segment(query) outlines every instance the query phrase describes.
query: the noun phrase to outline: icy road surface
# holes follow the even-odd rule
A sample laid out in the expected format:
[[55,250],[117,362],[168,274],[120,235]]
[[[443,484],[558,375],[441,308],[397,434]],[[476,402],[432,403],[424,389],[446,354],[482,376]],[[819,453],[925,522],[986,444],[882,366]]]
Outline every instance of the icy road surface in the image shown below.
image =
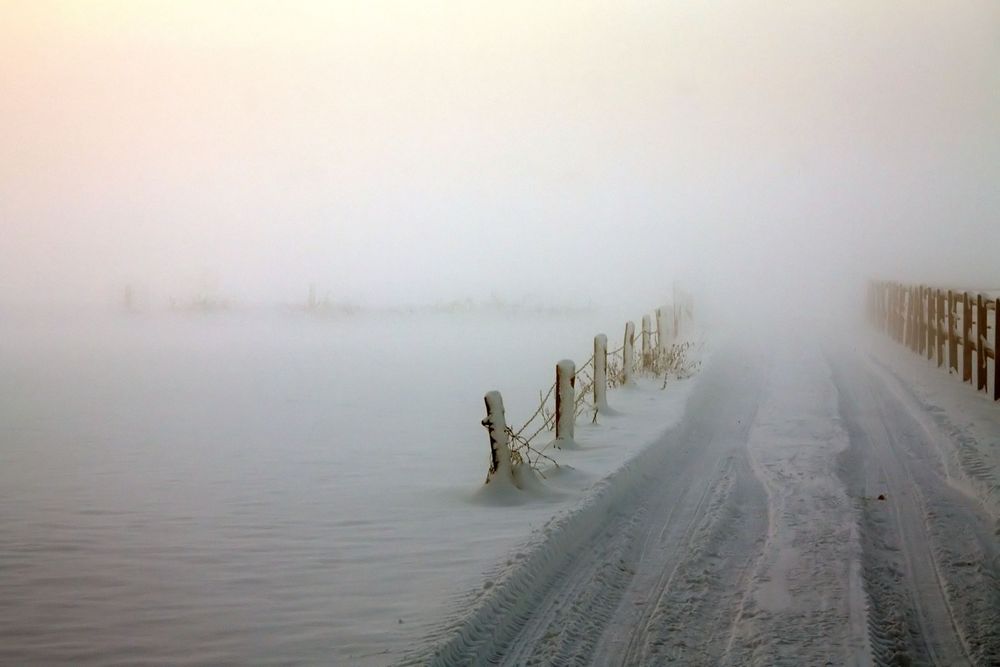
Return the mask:
[[[706,364],[679,423],[604,484],[575,511],[550,521],[502,579],[477,596],[409,660],[415,664],[597,665],[694,664],[703,665],[1000,664],[1000,541],[997,506],[997,457],[1000,411],[936,368],[906,381],[867,352],[819,346],[771,354],[721,345]],[[922,365],[922,360],[885,349],[879,358],[894,358],[896,367]],[[927,405],[928,396],[947,396],[957,401],[947,408]]]

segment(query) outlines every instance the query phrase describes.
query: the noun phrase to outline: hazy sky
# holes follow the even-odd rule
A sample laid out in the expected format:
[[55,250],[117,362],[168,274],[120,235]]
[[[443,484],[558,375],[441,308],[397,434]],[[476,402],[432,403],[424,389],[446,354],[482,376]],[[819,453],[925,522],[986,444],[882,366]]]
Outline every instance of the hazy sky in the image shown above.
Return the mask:
[[926,2],[439,2],[55,2],[0,0],[0,303],[31,300],[108,302],[129,282],[153,299],[190,298],[203,284],[245,302],[302,299],[310,281],[339,298],[369,302],[426,302],[463,296],[605,301],[625,292],[646,302],[666,294],[674,276],[724,289],[780,279],[804,288],[841,285],[868,274],[1000,287],[1000,4],[994,0]]

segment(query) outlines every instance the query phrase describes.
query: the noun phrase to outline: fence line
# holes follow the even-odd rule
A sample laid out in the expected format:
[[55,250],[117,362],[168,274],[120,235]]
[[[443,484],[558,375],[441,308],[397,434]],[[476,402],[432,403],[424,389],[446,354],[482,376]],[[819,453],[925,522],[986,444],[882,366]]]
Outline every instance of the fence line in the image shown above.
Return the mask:
[[[867,297],[867,312],[871,324],[893,339],[942,367],[947,364],[948,372],[961,375],[962,381],[973,384],[976,390],[985,392],[996,401],[1000,401],[1000,366],[997,362],[998,336],[1000,329],[1000,298],[988,294],[883,281],[870,282]],[[989,372],[989,360],[993,362],[992,381]]]
[[[580,367],[567,358],[556,363],[556,379],[545,392],[539,391],[539,406],[521,426],[515,429],[507,422],[500,391],[490,391],[485,395],[486,417],[482,422],[489,432],[491,458],[487,484],[494,476],[510,474],[517,465],[527,464],[541,474],[536,465],[543,459],[556,464],[546,452],[547,448],[572,445],[575,420],[592,409],[594,423],[601,412],[610,413],[606,393],[607,389],[631,384],[637,374],[659,375],[682,363],[687,344],[678,346],[682,327],[691,321],[693,302],[687,294],[675,289],[672,310],[672,333],[667,332],[667,315],[662,307],[655,309],[656,331],[652,331],[650,314],[643,315],[642,353],[635,355],[635,323],[627,321],[622,345],[612,350],[607,350],[607,338],[603,333],[594,336],[594,353]],[[554,433],[554,437],[541,447],[536,446],[537,439],[545,433]],[[668,348],[668,336],[673,338],[673,348]]]

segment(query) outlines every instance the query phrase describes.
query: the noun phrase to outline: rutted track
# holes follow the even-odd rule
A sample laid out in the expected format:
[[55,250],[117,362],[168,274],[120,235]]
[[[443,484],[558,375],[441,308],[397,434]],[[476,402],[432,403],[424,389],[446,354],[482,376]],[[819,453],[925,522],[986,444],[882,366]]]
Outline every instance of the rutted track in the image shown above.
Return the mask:
[[[739,598],[731,577],[747,556],[747,546],[727,547],[732,539],[751,545],[759,542],[767,521],[765,493],[752,474],[746,456],[746,433],[753,422],[762,387],[763,373],[732,355],[716,355],[702,374],[683,421],[611,478],[579,509],[545,527],[541,540],[506,577],[448,630],[451,635],[428,655],[416,656],[413,662],[439,664],[593,664],[609,659],[639,660],[663,650],[712,654],[728,631],[717,622],[735,618]],[[659,628],[688,622],[684,609],[705,618],[680,646],[664,646]],[[741,373],[732,375],[733,365],[738,363]]]
[[836,374],[843,420],[852,441],[844,457],[844,478],[856,495],[862,530],[864,579],[869,601],[869,630],[875,661],[884,665],[907,664],[973,665],[1000,664],[1000,588],[997,581],[998,543],[993,522],[978,503],[949,486],[936,440],[944,439],[921,414],[921,408],[892,377],[859,360],[845,360]]
[[595,489],[578,509],[550,521],[466,608],[409,660],[410,664],[468,665],[825,664],[1000,664],[1000,549],[997,525],[980,501],[950,484],[943,462],[950,444],[921,406],[893,376],[847,349],[826,352],[805,346],[759,360],[752,349],[716,353],[703,371],[681,422]]

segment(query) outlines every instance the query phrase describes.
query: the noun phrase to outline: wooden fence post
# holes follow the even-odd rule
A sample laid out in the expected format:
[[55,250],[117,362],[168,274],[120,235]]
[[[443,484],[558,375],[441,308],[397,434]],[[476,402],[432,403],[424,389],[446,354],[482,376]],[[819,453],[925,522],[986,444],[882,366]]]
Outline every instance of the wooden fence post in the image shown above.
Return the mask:
[[926,336],[923,293],[923,286],[918,286],[915,288],[916,298],[916,317],[915,340],[915,352],[918,354],[923,354],[926,344]]
[[491,391],[485,394],[486,417],[482,422],[483,426],[487,428],[489,434],[491,453],[491,465],[486,481],[487,485],[497,474],[507,479],[512,479],[512,462],[502,397],[499,391]]
[[642,323],[642,339],[641,343],[642,349],[642,369],[649,372],[652,366],[652,350],[650,342],[651,328],[650,316],[648,314],[643,316]]
[[890,283],[886,283],[886,293],[885,297],[886,301],[886,312],[885,319],[886,325],[885,330],[890,339],[893,337],[893,323],[892,310],[893,306],[892,287]]
[[976,340],[977,370],[976,374],[977,386],[977,390],[988,391],[987,384],[987,357],[986,350],[988,342],[987,339],[987,325],[986,306],[982,294],[977,294],[976,311]]
[[895,301],[895,310],[894,314],[895,326],[895,332],[894,337],[898,342],[902,342],[902,296],[900,286],[897,284],[894,285]]
[[918,346],[917,353],[923,355],[926,351],[928,346],[927,341],[928,331],[926,323],[926,288],[921,284],[918,288],[918,298],[917,302],[918,308],[918,326],[917,330],[918,338]]
[[655,313],[656,322],[657,342],[656,348],[658,355],[666,350],[666,323],[662,308],[656,308]]
[[575,402],[575,363],[571,360],[565,359],[558,362],[556,366],[556,413],[555,417],[556,431],[556,446],[559,446],[559,441],[566,442],[572,441],[574,437],[574,431],[576,407]]
[[904,333],[903,342],[904,346],[911,348],[912,328],[910,321],[912,316],[912,306],[911,291],[909,287],[903,285],[903,305],[904,309],[903,316],[903,328]]
[[607,402],[607,336],[604,334],[597,334],[594,339],[594,365],[593,394],[595,409],[599,412],[603,411],[607,412],[609,409]]
[[626,323],[623,347],[623,360],[622,377],[624,386],[632,383],[632,367],[634,356],[634,349],[635,327],[634,323],[630,321]]
[[947,312],[948,346],[949,372],[953,370],[957,373],[959,369],[957,355],[957,342],[955,334],[955,296],[953,290],[948,290],[947,295]]
[[889,283],[883,283],[881,287],[882,310],[881,317],[882,330],[889,336],[891,336],[891,316]]
[[972,350],[971,345],[972,321],[972,314],[971,299],[969,293],[965,292],[963,296],[962,326],[963,352],[963,382],[967,382],[972,383]]
[[936,306],[935,321],[937,353],[937,367],[942,367],[944,363],[944,351],[947,338],[942,332],[942,325],[946,324],[945,295],[940,289],[936,289]]
[[928,314],[927,319],[928,332],[927,347],[927,359],[932,361],[938,349],[937,299],[935,290],[928,288],[927,299],[927,310]]
[[1000,401],[1000,296],[995,300],[993,333],[994,337],[993,341],[994,361],[993,396],[995,401]]

